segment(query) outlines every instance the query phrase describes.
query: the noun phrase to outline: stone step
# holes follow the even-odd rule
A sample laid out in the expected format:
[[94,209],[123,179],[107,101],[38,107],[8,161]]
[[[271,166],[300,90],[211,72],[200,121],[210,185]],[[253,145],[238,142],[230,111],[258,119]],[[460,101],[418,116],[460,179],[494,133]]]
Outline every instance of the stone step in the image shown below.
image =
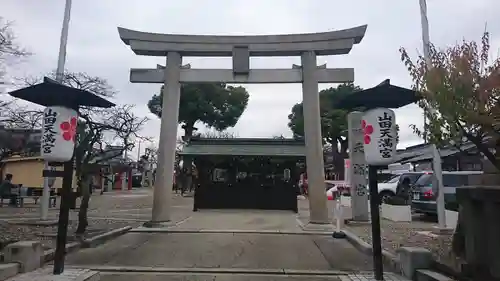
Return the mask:
[[[214,281],[212,280],[221,281],[344,281],[337,276],[297,276],[275,275],[254,275],[250,274],[246,275],[232,275],[228,274],[224,275],[198,274],[181,274],[157,273],[153,274],[121,273],[101,273],[100,277],[100,281],[121,281],[125,280],[130,281],[182,281],[186,280],[199,281]],[[351,279],[358,281],[361,279]]]
[[52,273],[52,267],[45,267],[37,270],[25,273],[19,274],[7,280],[8,281],[64,281],[97,281],[101,280],[98,272],[85,269],[67,269],[60,275],[54,276]]
[[[109,281],[114,280],[125,280],[133,281],[146,280],[145,276],[148,276],[147,280],[250,280],[260,280],[264,281],[271,280],[308,280],[331,280],[344,281],[357,280],[368,281],[375,280],[372,272],[359,272],[355,273],[335,270],[317,270],[277,269],[243,268],[199,268],[195,267],[185,268],[153,267],[127,266],[86,265],[84,268],[100,272],[101,276],[101,280]],[[384,273],[385,281],[410,281],[407,279],[393,273]],[[80,267],[72,266],[71,269],[75,270]],[[150,278],[153,276],[158,279]]]
[[429,270],[428,270],[421,269],[416,271],[416,280],[419,281],[455,281],[455,279],[446,276],[440,273]]

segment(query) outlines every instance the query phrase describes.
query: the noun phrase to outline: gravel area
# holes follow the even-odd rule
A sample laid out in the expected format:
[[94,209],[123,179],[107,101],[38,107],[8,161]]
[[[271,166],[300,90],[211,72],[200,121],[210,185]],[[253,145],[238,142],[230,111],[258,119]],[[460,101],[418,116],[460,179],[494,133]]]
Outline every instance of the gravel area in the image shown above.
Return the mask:
[[[86,237],[92,237],[109,231],[115,229],[127,226],[137,227],[143,223],[137,216],[137,210],[144,209],[145,216],[149,217],[150,211],[148,211],[152,204],[151,190],[133,190],[135,191],[112,192],[102,195],[94,193],[89,204],[89,225],[87,229]],[[24,240],[39,240],[46,249],[55,248],[55,244],[57,229],[57,225],[52,226],[32,225],[23,225],[16,223],[20,221],[31,221],[39,217],[39,206],[29,202],[25,208],[17,208],[4,205],[0,210],[0,253],[5,246],[11,243]],[[74,234],[77,227],[77,210],[70,211],[70,224],[68,230],[68,243],[75,240]],[[56,208],[51,208],[49,212],[49,219],[54,220],[57,218],[59,211],[59,206]],[[119,209],[120,213],[114,213]]]
[[[412,222],[394,222],[383,219],[381,221],[381,227],[382,247],[389,252],[395,254],[397,249],[401,247],[422,247],[428,249],[433,255],[437,261],[452,267],[456,267],[456,260],[450,255],[451,247],[452,233],[448,233],[438,234],[436,218],[429,217],[415,214],[413,218]],[[365,224],[354,223],[345,225],[346,230],[356,235],[366,242],[372,245],[371,234],[371,224]],[[299,200],[299,219],[307,221],[309,214],[308,200]],[[350,197],[343,197],[342,202],[345,218],[349,218],[350,201]],[[329,212],[333,212],[331,202],[329,200]]]
[[[412,221],[411,223],[399,222],[393,222],[388,220],[382,219],[381,224],[382,247],[395,255],[397,249],[401,247],[422,247],[431,251],[436,260],[450,266],[455,265],[450,255],[452,233],[437,235],[436,230],[437,223],[423,221]],[[371,245],[371,224],[345,225],[347,230],[353,233]]]
[[[22,225],[1,221],[0,224],[0,252],[7,245],[14,242],[26,240],[37,240],[41,241],[44,248],[49,249],[55,247],[55,242],[57,230],[57,226],[48,226]],[[137,226],[141,223],[137,223],[112,220],[89,220],[89,225],[87,229],[86,237],[90,237],[102,234],[111,230],[127,226]],[[68,242],[74,241],[75,239],[74,233],[77,226],[77,221],[71,221],[68,230]]]

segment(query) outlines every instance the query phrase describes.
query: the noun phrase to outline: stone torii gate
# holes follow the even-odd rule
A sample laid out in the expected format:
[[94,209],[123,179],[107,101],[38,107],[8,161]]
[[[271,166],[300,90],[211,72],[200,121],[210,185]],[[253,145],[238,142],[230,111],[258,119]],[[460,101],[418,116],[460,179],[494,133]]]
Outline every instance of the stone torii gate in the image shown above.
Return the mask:
[[[318,89],[318,83],[341,83],[354,81],[354,70],[350,68],[338,68],[328,69],[325,65],[317,66],[317,56],[348,54],[354,45],[360,43],[368,26],[364,25],[355,28],[321,33],[275,35],[241,36],[189,35],[163,34],[141,32],[118,27],[120,39],[138,55],[166,57],[166,66],[148,69],[131,69],[130,78],[131,83],[164,83],[164,94],[163,98],[158,163],[155,185],[151,225],[159,225],[170,222],[170,207],[179,107],[181,83],[201,83],[220,82],[232,84],[255,83],[302,83],[305,130],[306,158],[309,189],[310,223],[325,224],[329,223],[324,183],[324,170]],[[279,56],[301,56],[301,66],[294,65],[289,69],[250,69],[250,56],[274,57]],[[182,56],[209,57],[232,57],[233,69],[193,69],[188,65],[182,65]]]

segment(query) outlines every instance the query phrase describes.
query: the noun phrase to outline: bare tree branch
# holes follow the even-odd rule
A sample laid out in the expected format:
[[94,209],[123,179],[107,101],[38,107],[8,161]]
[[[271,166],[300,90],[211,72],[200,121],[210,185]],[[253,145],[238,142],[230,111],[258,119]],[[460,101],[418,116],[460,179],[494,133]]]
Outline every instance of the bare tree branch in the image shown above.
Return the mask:
[[16,40],[14,32],[12,28],[12,22],[5,21],[1,16],[0,18],[0,86],[5,85],[9,85],[13,83],[10,78],[6,78],[8,71],[8,66],[17,63],[22,58],[30,55],[30,53],[20,46]]
[[5,60],[8,56],[13,57],[23,57],[31,54],[23,48],[18,45],[16,41],[16,38],[12,29],[12,22],[6,21],[0,16],[0,60]]
[[41,116],[39,111],[33,110],[20,106],[14,102],[10,101],[0,101],[0,161],[15,155],[31,155],[39,153],[39,141],[37,135],[39,138],[41,134],[40,127],[40,118]]
[[[75,72],[65,71],[62,80],[62,84],[74,88],[84,90],[103,97],[114,97],[116,94],[116,92],[112,86],[108,83],[106,79],[96,76],[92,76],[84,72]],[[24,86],[29,86],[37,84],[43,82],[43,77],[37,77],[29,76],[21,79],[18,83]],[[47,75],[50,78],[55,79],[56,75],[56,70]]]

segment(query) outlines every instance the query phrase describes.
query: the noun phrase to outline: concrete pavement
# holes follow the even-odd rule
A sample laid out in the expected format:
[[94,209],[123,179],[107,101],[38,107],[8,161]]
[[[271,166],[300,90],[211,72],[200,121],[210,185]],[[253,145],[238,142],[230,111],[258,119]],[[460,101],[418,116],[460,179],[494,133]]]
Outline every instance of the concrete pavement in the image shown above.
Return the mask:
[[[91,266],[95,265],[179,268],[230,268],[324,270],[371,270],[370,258],[361,254],[345,241],[332,239],[329,232],[313,235],[300,229],[295,213],[290,212],[270,211],[251,211],[234,210],[230,211],[200,211],[166,229],[153,230],[147,229],[150,233],[129,233],[100,247],[81,251],[67,258],[70,264]],[[169,233],[164,231],[174,231]]]
[[[359,252],[346,241],[332,239],[329,231],[308,232],[301,227],[300,218],[305,215],[291,212],[269,211],[252,211],[232,210],[191,212],[192,199],[174,198],[173,224],[169,227],[161,230],[150,229],[146,232],[129,233],[96,248],[84,249],[67,256],[67,266],[100,270],[103,281],[125,280],[133,281],[180,280],[285,280],[350,280],[372,280],[367,277],[363,279],[350,278],[347,274],[357,272],[366,273],[372,271],[371,258]],[[144,219],[150,211],[149,206],[137,206],[127,203],[128,209],[113,208],[106,210],[106,216],[128,219]],[[307,211],[301,202],[302,213]],[[405,280],[392,277],[386,280]]]
[[187,276],[156,274],[129,274],[131,275],[111,274],[109,275],[105,274],[101,276],[101,281],[122,281],[126,278],[130,280],[153,281],[163,281],[167,280],[176,281],[215,281],[213,280],[222,281],[292,281],[341,281],[338,277],[322,276],[305,276],[300,277],[296,276],[289,276],[285,275],[279,276],[246,275],[195,275]]
[[205,229],[216,230],[236,230],[275,231],[300,231],[302,230],[297,223],[296,215],[288,211],[272,211],[250,210],[205,210],[194,213],[182,223],[171,228],[174,230],[198,230]]

